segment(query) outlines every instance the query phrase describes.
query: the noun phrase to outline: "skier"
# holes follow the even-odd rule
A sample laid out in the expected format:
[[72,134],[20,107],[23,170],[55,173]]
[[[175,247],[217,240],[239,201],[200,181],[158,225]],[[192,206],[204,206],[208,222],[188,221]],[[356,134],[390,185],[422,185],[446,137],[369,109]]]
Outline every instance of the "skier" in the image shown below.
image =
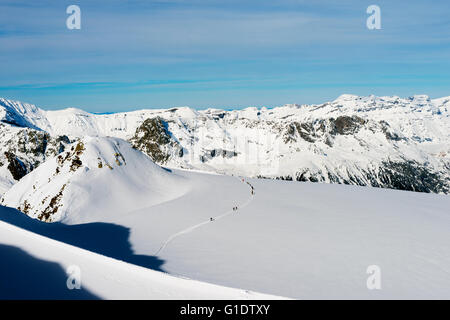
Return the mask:
[[215,220],[211,217],[210,220],[211,222]]

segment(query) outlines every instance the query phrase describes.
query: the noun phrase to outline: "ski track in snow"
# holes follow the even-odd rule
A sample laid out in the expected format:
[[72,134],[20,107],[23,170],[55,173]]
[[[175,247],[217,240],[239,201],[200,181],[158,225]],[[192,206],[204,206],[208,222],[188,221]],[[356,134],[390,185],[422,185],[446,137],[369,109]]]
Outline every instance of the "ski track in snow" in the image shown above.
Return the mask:
[[[189,233],[202,226],[206,225],[206,224],[215,222],[235,212],[233,209],[214,217],[212,221],[208,219],[208,220],[192,226],[170,236],[155,253],[154,256],[158,256],[167,246],[168,244],[181,235]],[[244,208],[253,201],[254,195],[254,193],[242,204],[237,206],[238,210]],[[236,177],[240,182],[248,184],[252,189],[252,185],[245,180],[245,179],[240,177]],[[254,192],[254,188],[253,187],[253,192]]]

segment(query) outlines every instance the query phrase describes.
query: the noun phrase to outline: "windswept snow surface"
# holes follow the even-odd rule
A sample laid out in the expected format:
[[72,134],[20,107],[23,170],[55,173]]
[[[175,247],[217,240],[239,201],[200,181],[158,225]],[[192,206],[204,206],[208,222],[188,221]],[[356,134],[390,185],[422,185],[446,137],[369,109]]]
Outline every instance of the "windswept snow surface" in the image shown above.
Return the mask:
[[[152,208],[139,210],[116,222],[131,229],[130,240],[136,253],[149,254],[159,252],[158,257],[166,262],[161,268],[171,273],[222,285],[247,288],[257,291],[300,299],[323,298],[391,299],[416,298],[450,298],[450,203],[448,196],[379,189],[375,188],[266,180],[249,180],[256,190],[253,200],[248,203],[251,188],[245,183],[232,177],[181,172],[197,186],[184,198],[179,198]],[[366,284],[369,275],[365,272],[371,264],[381,267],[382,290],[368,290]],[[208,223],[209,217],[219,217],[233,208],[238,205],[238,210],[220,219]],[[161,243],[166,245],[159,251]]]
[[[99,212],[92,215],[87,202],[81,214],[61,216],[61,221],[80,228],[90,223],[101,222],[129,229],[129,242],[133,255],[141,257],[156,257],[161,263],[159,269],[175,275],[224,286],[239,288],[279,296],[302,299],[321,298],[393,299],[420,298],[450,299],[450,200],[448,196],[353,186],[294,182],[244,178],[175,170],[171,172],[161,171],[190,186],[176,197],[137,208],[129,202],[126,210]],[[377,265],[381,271],[381,290],[369,290],[365,284],[369,276],[366,272],[370,265]],[[97,237],[84,239],[87,248],[99,241],[111,242],[104,254],[120,259],[120,253],[114,252],[114,236],[105,238],[100,230]],[[147,195],[151,198],[151,191],[135,189],[133,197],[139,199]],[[66,231],[57,239],[77,245],[70,237],[78,238]],[[89,199],[96,199],[97,188],[93,188]],[[129,201],[111,190],[122,201]],[[85,200],[77,193],[76,201]],[[39,175],[43,165],[34,171]],[[136,259],[124,259],[130,263]],[[16,186],[21,188],[22,180]],[[255,193],[251,195],[252,185]]]
[[[277,297],[244,290],[234,289],[182,278],[174,277],[164,273],[151,270],[110,258],[57,241],[17,227],[11,224],[0,221],[0,299],[281,299]],[[69,276],[66,272],[74,269],[67,269],[74,266],[80,269],[81,290],[69,290],[66,284]],[[9,214],[10,209],[0,206],[0,216]],[[18,219],[14,220],[20,220],[18,213],[14,212]]]

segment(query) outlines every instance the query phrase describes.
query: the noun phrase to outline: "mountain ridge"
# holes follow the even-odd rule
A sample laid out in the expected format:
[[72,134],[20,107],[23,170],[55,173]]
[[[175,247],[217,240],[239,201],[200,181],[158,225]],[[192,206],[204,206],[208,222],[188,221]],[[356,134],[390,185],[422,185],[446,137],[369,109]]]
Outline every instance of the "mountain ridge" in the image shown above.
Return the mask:
[[408,98],[365,96],[343,94],[333,101],[315,105],[302,105],[294,104],[271,108],[255,107],[228,111],[217,109],[196,110],[186,107],[163,109],[149,109],[109,114],[95,114],[73,108],[51,111],[46,111],[31,105],[0,98],[0,119],[7,125],[21,125],[32,130],[47,132],[51,137],[66,136],[72,141],[88,136],[110,136],[126,140],[161,165],[173,168],[191,169],[228,174],[290,180],[352,184],[436,193],[448,193],[450,189],[450,97],[431,99],[426,95],[416,95]]
[[17,209],[32,217],[46,222],[63,221],[70,224],[71,221],[99,219],[99,215],[105,219],[111,218],[114,214],[124,215],[130,207],[139,208],[148,206],[177,197],[183,193],[185,189],[183,179],[161,168],[140,152],[134,149],[125,141],[119,138],[93,137],[85,137],[68,146],[67,150],[48,160],[23,178],[4,194],[1,203]]

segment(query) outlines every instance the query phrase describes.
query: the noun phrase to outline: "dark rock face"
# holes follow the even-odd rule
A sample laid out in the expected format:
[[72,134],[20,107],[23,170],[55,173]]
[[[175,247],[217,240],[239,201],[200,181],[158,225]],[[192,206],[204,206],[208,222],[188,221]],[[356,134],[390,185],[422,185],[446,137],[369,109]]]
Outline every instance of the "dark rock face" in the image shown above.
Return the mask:
[[361,127],[363,125],[367,122],[363,119],[357,116],[340,116],[335,119],[331,117],[330,122],[332,128],[331,132],[332,134],[336,134],[347,135],[356,133]]
[[396,141],[401,141],[402,139],[398,134],[391,131],[389,124],[385,121],[380,121],[381,129],[385,136],[387,140]]
[[287,130],[284,141],[286,143],[294,142],[298,140],[296,138],[297,134],[304,140],[308,142],[313,143],[315,142],[318,136],[314,128],[312,123],[303,123],[293,122],[288,125]]
[[[15,180],[19,180],[24,176],[36,168],[48,158],[56,155],[64,151],[65,147],[70,143],[69,137],[64,136],[53,138],[46,132],[27,128],[24,129],[17,132],[13,137],[6,141],[2,142],[1,146],[4,151],[5,160],[0,161],[0,166],[7,164],[8,169]],[[9,129],[5,126],[1,126],[0,129],[7,130]]]
[[367,123],[367,121],[357,116],[340,116],[336,118],[321,119],[306,123],[292,122],[287,125],[284,137],[284,142],[289,143],[296,142],[298,137],[310,143],[314,143],[320,139],[325,139],[325,143],[332,147],[331,137],[338,135],[349,135],[357,133],[361,127]]
[[[83,142],[79,141],[75,146],[73,145],[70,150],[65,152],[58,155],[57,160],[59,167],[63,166],[65,162],[70,162],[70,169],[71,171],[75,171],[82,166],[82,162],[80,159],[80,157],[83,153],[85,149]],[[58,167],[57,170],[59,169]]]
[[218,157],[227,158],[229,159],[237,156],[239,154],[234,151],[225,150],[221,149],[213,149],[205,152],[205,154],[200,157],[200,159],[202,162],[206,162],[214,158]]
[[275,179],[293,181],[294,180],[302,182],[327,182],[351,185],[368,186],[418,192],[433,193],[443,193],[447,194],[450,192],[449,183],[442,172],[434,172],[430,169],[413,161],[408,161],[384,161],[378,170],[370,171],[361,170],[361,175],[353,174],[347,171],[347,175],[343,177],[328,171],[324,171],[312,172],[308,167],[298,171],[293,178],[291,175],[278,177]]
[[168,129],[167,123],[163,121],[160,117],[146,119],[137,129],[134,136],[130,140],[133,147],[147,154],[155,163],[163,164],[167,162],[171,154],[170,149],[177,149],[177,154],[182,156],[183,152],[181,147],[177,141],[173,139]]
[[402,190],[431,193],[449,193],[448,185],[439,173],[433,172],[429,169],[413,161],[397,162],[385,161],[379,173],[379,178],[383,186],[383,187]]
[[[450,182],[445,172],[436,172],[425,163],[420,163],[410,160],[391,161],[387,159],[374,166],[379,169],[366,169],[360,168],[351,172],[338,173],[334,170],[322,172],[321,170],[311,170],[311,168],[299,168],[293,176],[281,176],[277,179],[316,182],[326,182],[397,189],[402,190],[433,193],[450,193]],[[289,144],[303,140],[311,144],[322,142],[332,149],[337,135],[355,135],[363,128],[374,134],[379,133],[383,134],[394,151],[397,147],[397,143],[403,142],[408,143],[407,139],[398,132],[394,132],[386,121],[369,121],[357,116],[340,116],[336,118],[320,119],[305,123],[292,122],[288,124],[284,132],[284,143]]]
[[56,137],[57,151],[56,150],[54,151],[58,153],[56,154],[62,153],[65,149],[66,146],[71,143],[70,139],[65,135],[61,136]]
[[[64,184],[58,193],[51,199],[49,204],[41,214],[39,214],[38,219],[45,222],[51,222],[51,218],[58,210],[60,206],[60,201],[61,201],[66,184]],[[22,211],[26,214],[28,212]]]
[[12,153],[8,152],[4,152],[6,157],[9,162],[8,167],[7,167],[10,172],[15,180],[19,180],[28,173],[28,170],[25,164],[18,158]]

